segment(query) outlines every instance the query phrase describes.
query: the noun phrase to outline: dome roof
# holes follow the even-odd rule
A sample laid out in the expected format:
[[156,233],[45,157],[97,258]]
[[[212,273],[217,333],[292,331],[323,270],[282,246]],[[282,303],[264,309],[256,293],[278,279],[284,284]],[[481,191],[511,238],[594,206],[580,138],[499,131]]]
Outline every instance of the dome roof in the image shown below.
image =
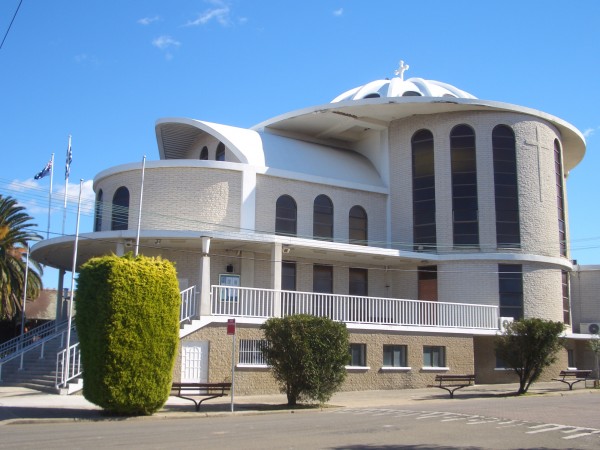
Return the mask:
[[335,103],[350,100],[359,100],[371,98],[408,97],[412,96],[433,97],[445,97],[475,99],[476,97],[449,84],[433,80],[427,80],[420,78],[411,78],[404,80],[403,75],[409,66],[404,64],[401,60],[399,69],[395,72],[398,76],[391,79],[380,80],[376,80],[350,90],[343,93],[330,102]]

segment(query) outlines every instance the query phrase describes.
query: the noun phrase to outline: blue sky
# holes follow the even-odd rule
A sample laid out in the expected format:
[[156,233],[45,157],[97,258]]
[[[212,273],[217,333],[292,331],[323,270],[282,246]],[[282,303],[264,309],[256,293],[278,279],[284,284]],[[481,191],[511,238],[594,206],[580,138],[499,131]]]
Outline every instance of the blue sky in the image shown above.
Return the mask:
[[[77,194],[79,179],[85,179],[85,198],[91,198],[91,180],[99,171],[118,164],[159,158],[153,125],[158,118],[178,116],[247,127],[292,110],[328,102],[342,92],[373,80],[392,76],[401,58],[411,66],[406,75],[448,82],[480,98],[531,107],[557,116],[576,126],[586,136],[588,148],[583,162],[571,172],[567,182],[572,256],[582,264],[600,264],[600,209],[598,203],[600,128],[600,1],[588,0],[573,2],[531,0],[475,1],[353,1],[333,0],[290,2],[269,0],[195,1],[33,0],[24,0],[0,53],[0,194],[13,196],[30,209],[42,233],[46,232],[49,177],[33,182],[33,176],[44,167],[53,151],[56,155],[51,233],[61,233],[64,166],[68,135],[72,135],[73,157],[69,193]],[[0,32],[3,37],[20,0],[0,1]],[[92,230],[92,210],[86,202],[81,223],[82,233]],[[74,205],[69,210],[65,233],[74,234]],[[56,285],[55,278],[48,274],[44,279],[49,288]]]

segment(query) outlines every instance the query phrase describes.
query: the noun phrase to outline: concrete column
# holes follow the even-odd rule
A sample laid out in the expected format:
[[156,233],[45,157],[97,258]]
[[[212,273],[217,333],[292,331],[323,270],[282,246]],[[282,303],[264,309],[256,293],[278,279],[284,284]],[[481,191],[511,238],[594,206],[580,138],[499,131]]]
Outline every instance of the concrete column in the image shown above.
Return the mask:
[[[58,284],[56,306],[55,323],[57,324],[66,318],[66,303],[63,298],[64,277],[65,273],[65,269],[60,269],[58,276]],[[65,305],[62,304],[65,303]]]
[[282,317],[281,292],[282,259],[282,243],[274,243],[271,249],[271,288],[275,291],[274,298],[274,302],[273,317]]
[[116,245],[115,254],[120,257],[124,255],[125,253],[125,247],[123,242],[122,241],[118,241]]
[[255,260],[253,252],[249,252],[241,251],[241,259],[239,264],[240,268],[241,282],[241,286],[246,287],[255,287]]
[[202,254],[200,264],[200,288],[199,290],[200,316],[206,316],[211,315],[211,297],[210,287],[211,283],[210,276],[210,258],[209,254],[210,248],[210,237],[204,236],[202,238]]

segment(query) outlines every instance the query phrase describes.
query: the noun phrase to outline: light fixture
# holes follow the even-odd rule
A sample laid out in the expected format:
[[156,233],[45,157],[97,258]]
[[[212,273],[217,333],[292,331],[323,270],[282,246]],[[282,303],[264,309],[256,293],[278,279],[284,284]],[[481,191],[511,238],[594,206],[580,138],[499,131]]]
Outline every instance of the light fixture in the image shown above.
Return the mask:
[[229,273],[233,273],[234,269],[232,264],[228,264],[226,267],[226,272]]

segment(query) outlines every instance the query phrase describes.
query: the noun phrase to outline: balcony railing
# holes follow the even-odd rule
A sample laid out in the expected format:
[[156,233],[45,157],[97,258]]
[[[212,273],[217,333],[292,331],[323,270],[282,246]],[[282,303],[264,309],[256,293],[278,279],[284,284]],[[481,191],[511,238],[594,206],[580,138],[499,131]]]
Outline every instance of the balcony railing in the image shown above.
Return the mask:
[[436,327],[486,329],[498,329],[498,310],[496,306],[472,304],[369,297],[289,291],[279,291],[264,289],[223,286],[212,286],[211,311],[212,315],[220,315],[263,318],[304,314],[326,317],[336,321],[351,323]]

